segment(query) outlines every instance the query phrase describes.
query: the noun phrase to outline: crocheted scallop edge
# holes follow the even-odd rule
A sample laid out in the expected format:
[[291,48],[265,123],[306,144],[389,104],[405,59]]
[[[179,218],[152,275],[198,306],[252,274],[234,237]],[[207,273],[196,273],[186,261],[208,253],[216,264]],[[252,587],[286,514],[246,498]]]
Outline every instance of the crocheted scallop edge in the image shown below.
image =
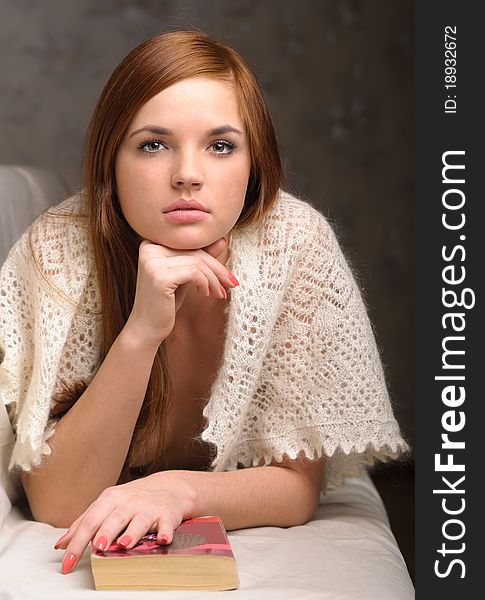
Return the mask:
[[[285,456],[291,460],[296,459],[301,452],[308,460],[315,460],[323,457],[327,458],[322,481],[321,491],[325,494],[327,490],[344,486],[346,477],[361,476],[363,468],[373,467],[377,461],[384,463],[400,458],[404,459],[410,453],[411,449],[407,442],[399,435],[394,422],[389,422],[391,427],[387,434],[380,435],[378,440],[346,445],[336,440],[327,443],[311,444],[302,442],[300,436],[295,444],[290,444],[288,438],[262,438],[251,443],[251,450],[248,450],[247,440],[239,442],[233,449],[232,455],[237,457],[233,463],[224,464],[223,453],[213,461],[212,465],[215,471],[232,470],[239,464],[246,468],[257,466],[262,460],[265,467],[273,461],[282,462]],[[339,463],[340,470],[332,468],[332,463]],[[288,449],[289,444],[294,449]]]
[[[51,454],[51,448],[47,442],[53,435],[57,424],[57,420],[51,420],[47,425],[43,434],[39,449],[32,454],[33,447],[27,440],[23,439],[18,440],[13,444],[13,448],[8,467],[9,472],[17,475],[20,469],[29,473],[34,468],[38,467],[42,463],[43,457]],[[27,450],[28,458],[22,458],[22,454]]]
[[[323,447],[305,447],[301,449],[307,459],[313,460],[326,456],[329,462],[333,459],[342,460],[343,469],[334,471],[328,463],[324,469],[321,488],[321,492],[325,494],[329,490],[344,486],[347,477],[360,477],[364,468],[373,467],[378,461],[386,463],[403,455],[410,450],[407,444],[403,442],[395,445],[395,449],[387,445],[376,445],[369,443],[365,450],[361,452],[355,451],[338,453],[337,450],[331,457],[326,453]],[[281,462],[286,454],[290,460],[296,459],[300,452],[279,452],[255,454],[253,458],[241,455],[237,461],[245,467],[253,467],[258,465],[262,459],[267,466],[272,461]],[[351,461],[345,460],[351,458]]]

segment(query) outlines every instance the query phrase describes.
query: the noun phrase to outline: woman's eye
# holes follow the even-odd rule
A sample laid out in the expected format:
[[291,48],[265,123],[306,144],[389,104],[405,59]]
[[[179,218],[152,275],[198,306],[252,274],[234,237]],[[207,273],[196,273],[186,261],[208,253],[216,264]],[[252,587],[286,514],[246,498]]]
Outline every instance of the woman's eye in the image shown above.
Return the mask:
[[[232,143],[227,141],[216,141],[211,144],[217,154],[231,154],[235,148],[235,144]],[[223,151],[225,148],[227,151]]]
[[138,146],[138,150],[142,151],[141,152],[153,154],[159,151],[162,144],[160,141],[154,140],[149,140],[142,143]]

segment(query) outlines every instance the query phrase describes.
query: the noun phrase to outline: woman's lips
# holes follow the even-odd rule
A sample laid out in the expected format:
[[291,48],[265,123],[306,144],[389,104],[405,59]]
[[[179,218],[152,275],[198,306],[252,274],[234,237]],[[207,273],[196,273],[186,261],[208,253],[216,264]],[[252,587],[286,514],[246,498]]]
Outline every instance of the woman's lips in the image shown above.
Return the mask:
[[193,209],[183,210],[177,209],[179,210],[175,210],[163,213],[167,216],[167,218],[174,222],[194,222],[202,220],[208,217],[210,213],[198,210]]

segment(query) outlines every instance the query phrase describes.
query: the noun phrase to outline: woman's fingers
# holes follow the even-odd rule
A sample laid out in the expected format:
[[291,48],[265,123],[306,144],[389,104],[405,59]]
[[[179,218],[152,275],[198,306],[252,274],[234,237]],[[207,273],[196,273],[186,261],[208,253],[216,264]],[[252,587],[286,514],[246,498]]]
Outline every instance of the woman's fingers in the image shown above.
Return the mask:
[[216,275],[220,281],[220,283],[226,287],[235,287],[239,284],[233,274],[220,262],[214,257],[203,249],[193,251],[195,255],[201,258],[211,269]]
[[[150,518],[147,514],[139,513],[134,515],[130,515],[127,519],[120,515],[116,515],[114,511],[103,523],[94,537],[93,549],[103,551],[109,548],[113,542],[119,542],[123,538],[126,542],[127,535],[131,540],[129,547],[133,546],[149,531],[153,521],[153,517]],[[120,535],[123,530],[125,532]],[[127,545],[121,544],[127,547]]]
[[141,514],[135,515],[126,529],[117,539],[117,543],[127,549],[133,548],[141,539],[145,535],[151,531],[158,531],[157,540],[158,544],[168,544],[169,540],[172,541],[174,525],[168,518],[164,522],[164,527],[161,536],[159,525],[160,519],[158,519],[153,523],[148,524],[149,519]]
[[174,523],[168,518],[163,516],[158,519],[157,528],[157,542],[160,544],[170,544],[173,540],[173,535],[174,529],[181,523]]
[[[207,277],[198,266],[197,266],[192,263],[175,266],[169,264],[165,265],[165,271],[163,275],[165,282],[160,285],[161,289],[166,288],[165,294],[173,294],[183,286],[186,284],[192,284],[198,289],[207,290],[209,286]],[[203,295],[207,295],[205,291]]]
[[[204,296],[212,295],[218,298],[225,297],[221,290],[221,284],[218,278],[207,264],[202,259],[191,256],[179,256],[168,259],[167,266],[170,269],[177,269],[178,273],[172,272],[172,278],[176,283],[177,279],[185,283],[191,281],[197,288],[199,292]],[[188,270],[182,270],[183,267]]]
[[[140,249],[146,256],[150,260],[163,257],[165,258],[172,257],[195,256],[204,261],[225,287],[235,287],[239,284],[232,273],[208,251],[204,249],[188,250],[179,250],[173,249],[144,240],[140,245]],[[214,243],[206,247],[210,250],[214,247],[218,256],[223,252]],[[224,238],[219,238],[226,243]]]
[[69,531],[64,534],[55,542],[54,549],[65,549],[69,541],[70,537],[72,537],[71,531],[67,530]]
[[[86,547],[94,537],[100,526],[112,511],[117,514],[117,511],[113,511],[113,504],[107,500],[108,494],[113,493],[111,488],[107,488],[98,499],[87,510],[84,514],[67,546],[62,562],[62,573],[67,574],[73,569],[84,552]],[[126,513],[125,523],[120,526],[124,527],[129,520],[130,516]],[[118,513],[116,517],[120,521]]]

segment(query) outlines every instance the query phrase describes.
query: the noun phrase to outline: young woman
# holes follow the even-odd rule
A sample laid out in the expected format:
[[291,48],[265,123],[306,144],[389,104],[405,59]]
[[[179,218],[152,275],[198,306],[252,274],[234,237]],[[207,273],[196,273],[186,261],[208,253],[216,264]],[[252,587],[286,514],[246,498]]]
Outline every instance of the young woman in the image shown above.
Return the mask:
[[374,337],[358,287],[328,222],[319,211],[283,190],[283,174],[274,129],[255,76],[237,52],[198,31],[177,31],[155,36],[134,49],[114,71],[99,99],[87,134],[84,158],[84,190],[40,215],[13,248],[1,271],[0,382],[16,437],[9,468],[18,473],[35,520],[70,529],[55,545],[65,550],[62,573],[71,571],[89,542],[102,550],[115,540],[130,548],[147,532],[156,531],[159,543],[171,543],[174,528],[184,519],[201,514],[220,514],[227,529],[268,525],[288,527],[309,521],[322,492],[376,459],[396,458],[408,448],[394,418]]

